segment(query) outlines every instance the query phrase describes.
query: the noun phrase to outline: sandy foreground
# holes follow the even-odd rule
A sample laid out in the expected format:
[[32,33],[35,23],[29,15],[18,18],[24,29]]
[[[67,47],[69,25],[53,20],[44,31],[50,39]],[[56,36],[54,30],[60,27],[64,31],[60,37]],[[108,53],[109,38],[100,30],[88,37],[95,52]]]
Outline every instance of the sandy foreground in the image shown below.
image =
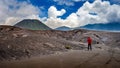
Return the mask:
[[70,50],[67,52],[57,52],[56,54],[46,55],[40,57],[36,57],[29,59],[17,61],[11,62],[4,62],[0,63],[0,68],[120,68],[120,49],[118,48],[111,48],[107,46],[104,46],[102,45],[103,48],[101,49],[96,47],[96,48],[94,47],[92,51],[88,51],[87,49],[85,50]]

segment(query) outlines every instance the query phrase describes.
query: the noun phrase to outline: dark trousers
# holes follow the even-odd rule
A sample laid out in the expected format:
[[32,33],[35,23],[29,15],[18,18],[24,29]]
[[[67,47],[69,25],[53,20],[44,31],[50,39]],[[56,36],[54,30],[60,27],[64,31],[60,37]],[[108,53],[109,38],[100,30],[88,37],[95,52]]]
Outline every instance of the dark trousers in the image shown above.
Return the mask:
[[88,50],[92,50],[92,48],[91,44],[88,44]]

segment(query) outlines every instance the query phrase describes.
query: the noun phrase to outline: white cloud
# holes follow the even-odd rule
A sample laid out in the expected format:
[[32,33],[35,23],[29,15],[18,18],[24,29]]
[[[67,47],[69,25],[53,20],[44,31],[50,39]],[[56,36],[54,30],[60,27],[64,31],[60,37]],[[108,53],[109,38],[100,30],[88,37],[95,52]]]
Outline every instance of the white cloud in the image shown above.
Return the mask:
[[64,26],[65,24],[64,20],[60,18],[55,18],[51,17],[46,20],[48,21],[45,21],[45,24],[52,28],[59,27],[60,26]]
[[[52,0],[55,2],[59,5],[74,6],[75,4],[75,2],[79,2],[82,1],[80,2],[91,1],[97,1],[95,0]],[[120,5],[120,0],[102,0],[105,1],[110,1],[111,3]]]
[[65,9],[61,9],[60,11],[56,9],[56,7],[55,6],[51,6],[48,10],[48,19],[47,19],[44,21],[46,25],[50,26],[52,28],[62,26],[66,25],[65,24],[64,20],[60,18],[57,17],[60,16],[61,16],[66,13],[66,10]]
[[8,17],[5,21],[4,25],[8,25],[17,24],[15,23],[21,20],[21,18],[13,17]]
[[58,3],[60,5],[65,5],[70,6],[74,6],[74,3],[70,0],[53,0],[53,1]]
[[23,2],[20,6],[20,8],[16,10],[16,15],[17,13],[20,17],[20,15],[23,16],[27,16],[31,14],[32,16],[34,14],[35,15],[39,14],[39,9],[38,8],[33,6],[33,5],[28,4],[25,2]]
[[88,1],[86,0],[53,0],[55,3],[56,1],[58,5],[63,5],[70,6],[74,6],[74,3],[77,2],[84,1]]
[[[116,22],[120,22],[120,8],[119,10],[120,5],[115,5],[117,4],[111,5],[108,1],[104,1],[102,2],[101,0],[97,0],[92,3],[90,3],[87,1],[85,2],[83,6],[79,8],[77,12],[71,13],[66,19],[62,19],[58,16],[61,16],[65,14],[66,12],[66,10],[65,9],[57,10],[58,9],[54,6],[51,6],[48,10],[48,18],[46,17],[41,18],[38,16],[43,14],[42,10],[39,9],[44,9],[44,7],[43,6],[39,8],[34,6],[28,2],[19,2],[16,0],[1,0],[0,3],[0,24],[10,25],[14,25],[15,23],[24,19],[28,19],[26,18],[33,19],[38,19],[44,22],[45,22],[45,24],[52,28],[56,28],[62,26],[67,26],[72,28],[82,26],[89,24],[100,23]],[[70,2],[72,1],[77,2],[81,0],[71,0]],[[91,13],[95,13],[96,15],[91,14]],[[65,0],[63,1],[67,1],[69,0]],[[62,1],[62,0],[58,0],[60,1]],[[57,0],[55,0],[57,1],[59,1]]]
[[1,0],[0,3],[0,16],[1,20],[0,18],[0,24],[3,25],[13,25],[17,22],[23,19],[28,18],[35,18],[40,19],[38,15],[43,13],[42,12],[38,7],[36,7],[29,3],[29,0],[28,2],[26,1],[19,2],[16,0]]
[[71,14],[66,20],[59,18],[58,17],[58,16],[62,16],[66,11],[63,9],[59,11],[55,8],[57,7],[51,6],[48,11],[49,18],[45,21],[45,24],[52,28],[54,28],[62,26],[66,26],[71,27],[71,26],[76,27],[78,24],[78,18],[76,14],[74,13]]
[[67,12],[63,9],[62,8],[59,12],[54,6],[51,6],[48,10],[48,17],[52,17],[56,18],[57,16],[61,16],[65,13]]
[[[67,26],[72,28],[82,26],[89,24],[101,23],[116,22],[120,22],[120,10],[119,8],[120,6],[115,4],[113,5],[109,5],[111,4],[107,1],[103,1],[103,3],[101,0],[97,0],[92,3],[89,3],[88,1],[84,3],[84,5],[78,9],[78,11],[74,13],[72,13],[65,19],[58,18],[56,17],[60,15],[55,15],[55,18],[48,18],[46,22],[46,24],[52,28],[56,28],[62,26]],[[92,12],[93,14],[93,11],[96,15],[89,14]],[[54,7],[56,9],[51,12],[56,12],[57,9]]]

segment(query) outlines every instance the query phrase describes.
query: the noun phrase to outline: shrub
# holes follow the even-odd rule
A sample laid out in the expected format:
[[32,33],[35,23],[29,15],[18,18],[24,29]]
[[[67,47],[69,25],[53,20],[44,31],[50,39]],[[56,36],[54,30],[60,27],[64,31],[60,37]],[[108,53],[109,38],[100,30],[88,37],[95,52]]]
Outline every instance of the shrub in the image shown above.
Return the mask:
[[66,49],[71,49],[71,47],[69,46],[65,46]]

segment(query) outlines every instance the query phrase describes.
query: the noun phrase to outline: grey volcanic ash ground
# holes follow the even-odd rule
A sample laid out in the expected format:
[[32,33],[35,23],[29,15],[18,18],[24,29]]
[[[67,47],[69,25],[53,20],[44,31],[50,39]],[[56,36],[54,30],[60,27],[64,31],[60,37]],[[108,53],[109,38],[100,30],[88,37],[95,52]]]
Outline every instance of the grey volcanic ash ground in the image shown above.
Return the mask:
[[[28,30],[10,26],[0,26],[0,67],[5,68],[89,68],[112,68],[117,67],[115,68],[120,68],[120,33],[118,32],[110,32],[94,31],[81,29],[77,30],[66,31],[48,30]],[[88,51],[87,48],[87,44],[86,40],[88,36],[92,37],[93,41],[92,45],[93,49],[92,51]]]

